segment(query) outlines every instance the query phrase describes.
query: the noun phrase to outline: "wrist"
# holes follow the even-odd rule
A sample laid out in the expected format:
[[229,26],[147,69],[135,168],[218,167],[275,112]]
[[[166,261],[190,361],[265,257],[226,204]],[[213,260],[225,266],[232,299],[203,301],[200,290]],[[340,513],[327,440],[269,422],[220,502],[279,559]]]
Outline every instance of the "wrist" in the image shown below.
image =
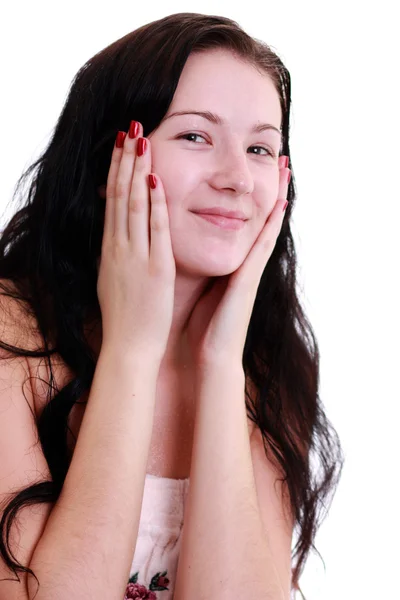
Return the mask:
[[211,376],[235,378],[241,378],[245,379],[245,373],[242,365],[238,364],[233,361],[222,358],[216,359],[209,359],[198,366],[196,371],[198,379]]
[[158,375],[161,362],[156,356],[150,354],[144,354],[134,349],[128,349],[125,347],[117,344],[105,343],[101,348],[98,360],[113,364],[117,368],[125,368],[140,370],[138,371],[152,372]]

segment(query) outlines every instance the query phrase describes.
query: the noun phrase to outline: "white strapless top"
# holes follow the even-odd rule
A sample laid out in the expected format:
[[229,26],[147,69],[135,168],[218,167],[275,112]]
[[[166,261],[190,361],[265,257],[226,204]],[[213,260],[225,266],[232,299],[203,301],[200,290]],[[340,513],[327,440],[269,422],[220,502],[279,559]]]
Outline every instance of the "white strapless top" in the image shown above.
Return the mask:
[[137,542],[130,573],[130,577],[125,594],[124,600],[143,598],[150,600],[172,600],[178,563],[185,504],[189,486],[189,478],[181,480],[159,477],[148,474],[146,476]]

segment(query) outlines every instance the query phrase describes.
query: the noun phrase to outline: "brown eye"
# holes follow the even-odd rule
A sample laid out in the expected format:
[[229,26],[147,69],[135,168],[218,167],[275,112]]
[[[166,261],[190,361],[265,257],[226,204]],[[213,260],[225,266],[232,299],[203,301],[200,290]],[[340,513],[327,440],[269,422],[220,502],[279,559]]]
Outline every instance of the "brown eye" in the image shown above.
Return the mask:
[[199,134],[195,133],[189,133],[178,137],[178,139],[187,139],[189,141],[194,141],[190,139],[188,139],[190,136],[199,137],[203,139],[205,139],[204,137]]
[[263,150],[264,150],[268,153],[266,154],[259,154],[260,156],[269,155],[273,157],[275,157],[275,156],[274,152],[267,148],[260,146],[253,146],[250,148],[257,148]]

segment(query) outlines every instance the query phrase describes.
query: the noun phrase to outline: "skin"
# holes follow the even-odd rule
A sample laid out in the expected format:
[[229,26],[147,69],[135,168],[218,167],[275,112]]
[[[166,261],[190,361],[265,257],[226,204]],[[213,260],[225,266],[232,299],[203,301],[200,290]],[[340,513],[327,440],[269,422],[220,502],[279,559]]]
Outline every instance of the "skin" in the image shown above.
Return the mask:
[[[160,369],[160,374],[179,370],[187,366],[187,344],[185,328],[188,318],[210,278],[231,274],[240,267],[260,233],[276,201],[279,185],[279,170],[278,161],[281,139],[279,133],[273,130],[251,133],[252,127],[259,123],[270,123],[279,130],[282,116],[278,94],[269,76],[258,71],[226,50],[218,49],[189,56],[181,75],[173,100],[163,121],[148,137],[151,141],[152,171],[160,177],[164,186],[168,208],[173,252],[176,263],[176,280],[173,318],[167,348]],[[227,231],[211,225],[190,211],[219,205],[230,210],[241,210],[250,218],[241,230]],[[223,126],[196,115],[185,115],[168,118],[173,112],[185,110],[209,111],[220,116],[227,122]],[[196,133],[187,139],[179,139],[183,134]]]

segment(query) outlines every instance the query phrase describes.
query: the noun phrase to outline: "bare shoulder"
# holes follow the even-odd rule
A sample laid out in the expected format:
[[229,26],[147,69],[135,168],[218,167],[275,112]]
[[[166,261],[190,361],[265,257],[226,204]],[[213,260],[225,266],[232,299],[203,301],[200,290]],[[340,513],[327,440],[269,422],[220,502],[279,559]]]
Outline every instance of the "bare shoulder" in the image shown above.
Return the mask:
[[[4,518],[4,510],[15,494],[25,490],[28,486],[51,479],[49,468],[38,439],[35,420],[35,405],[32,390],[28,361],[26,357],[12,351],[12,347],[23,349],[34,349],[36,345],[34,331],[30,325],[31,319],[28,306],[26,310],[23,303],[12,297],[17,291],[11,281],[0,280],[0,340],[2,344],[0,348],[0,497],[0,517]],[[12,522],[9,511],[7,522],[10,528],[9,545],[10,553],[16,561],[23,565],[29,565],[35,548],[39,542],[52,507],[52,503],[47,502],[34,506],[22,506],[18,511],[18,519]],[[15,578],[7,580],[12,574],[1,559],[0,562],[1,598],[26,598],[26,574],[20,574],[20,585],[16,585]]]
[[[12,351],[13,346],[25,350],[35,351],[43,349],[43,339],[36,319],[27,303],[13,297],[13,295],[18,295],[18,291],[13,281],[0,278],[0,340],[2,344],[0,348],[0,360],[13,361],[25,370],[31,388],[32,408],[38,417],[47,399],[48,385],[50,378],[49,362],[42,357],[16,356]],[[58,355],[54,355],[50,358],[54,377],[58,385],[73,376]],[[11,346],[9,352],[4,346]]]
[[[19,295],[16,285],[12,280],[0,279],[0,338],[2,343],[30,350],[37,348],[38,338],[38,330],[36,321],[33,317],[26,303],[15,297]],[[4,350],[2,349],[2,357]]]

